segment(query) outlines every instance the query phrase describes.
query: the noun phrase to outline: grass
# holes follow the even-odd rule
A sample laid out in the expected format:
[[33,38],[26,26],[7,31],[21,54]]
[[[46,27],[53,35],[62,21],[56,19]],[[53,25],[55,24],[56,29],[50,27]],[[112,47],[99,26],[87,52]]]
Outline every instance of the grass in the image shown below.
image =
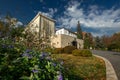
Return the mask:
[[68,80],[106,80],[106,71],[105,64],[103,60],[96,57],[95,56],[89,57],[74,56],[71,54],[52,54],[52,57],[58,59],[62,59],[64,62],[63,66],[65,67],[65,71],[64,75],[67,76],[68,76]]

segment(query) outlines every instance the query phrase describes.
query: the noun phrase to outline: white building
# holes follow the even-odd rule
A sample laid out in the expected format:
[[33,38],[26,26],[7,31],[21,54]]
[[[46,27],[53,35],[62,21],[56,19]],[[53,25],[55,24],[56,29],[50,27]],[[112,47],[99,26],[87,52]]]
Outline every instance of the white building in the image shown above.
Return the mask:
[[73,32],[72,32],[69,30],[65,28],[62,28],[56,31],[56,35],[61,34],[62,34],[74,37],[75,38],[77,38],[76,34]]
[[67,46],[74,46],[79,49],[83,49],[83,44],[84,44],[82,39],[77,39],[77,37],[76,33],[73,32],[65,28],[60,28],[62,29],[57,30],[54,36],[51,37],[51,45],[56,48],[63,48]]

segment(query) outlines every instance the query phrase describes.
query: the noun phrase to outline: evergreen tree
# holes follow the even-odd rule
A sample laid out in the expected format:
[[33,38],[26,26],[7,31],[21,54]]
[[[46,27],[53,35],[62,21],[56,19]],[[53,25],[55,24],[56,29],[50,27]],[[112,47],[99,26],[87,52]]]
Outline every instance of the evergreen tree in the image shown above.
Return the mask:
[[95,39],[95,48],[98,49],[104,49],[104,44],[103,44],[101,39],[98,35]]
[[84,48],[86,49],[90,49],[91,46],[93,49],[94,46],[93,37],[91,33],[86,33],[84,37]]
[[80,26],[80,22],[78,20],[77,29],[77,36],[79,39],[83,39],[82,32],[82,30]]

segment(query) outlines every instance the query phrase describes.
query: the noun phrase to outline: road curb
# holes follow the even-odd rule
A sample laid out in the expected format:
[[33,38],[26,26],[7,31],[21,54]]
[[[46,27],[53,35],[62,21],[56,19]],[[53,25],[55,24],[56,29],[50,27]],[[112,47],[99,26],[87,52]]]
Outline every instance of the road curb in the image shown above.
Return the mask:
[[104,60],[105,61],[106,69],[106,80],[118,80],[117,76],[113,67],[109,60],[108,60],[105,58],[97,55],[93,55],[100,58]]

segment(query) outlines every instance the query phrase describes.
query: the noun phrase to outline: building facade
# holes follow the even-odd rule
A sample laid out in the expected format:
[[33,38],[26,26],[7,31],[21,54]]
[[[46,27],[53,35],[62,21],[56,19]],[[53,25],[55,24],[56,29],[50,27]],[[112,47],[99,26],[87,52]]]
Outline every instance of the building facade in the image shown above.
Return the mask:
[[25,31],[29,30],[33,33],[36,32],[36,36],[38,36],[38,38],[48,38],[52,36],[53,34],[54,36],[55,31],[54,27],[55,29],[55,20],[54,20],[43,15],[39,12],[32,20],[28,25],[28,27],[26,27]]
[[35,42],[36,42],[41,39],[48,39],[50,42],[49,46],[50,45],[51,47],[58,48],[62,48],[66,46],[71,46],[69,45],[74,46],[76,46],[78,48],[83,48],[83,40],[79,39],[77,39],[77,37],[75,33],[68,30],[69,29],[62,28],[58,30],[55,32],[55,20],[49,18],[45,16],[40,13],[39,12],[28,25],[25,29],[25,31],[29,31],[27,30],[31,31],[28,33],[34,33],[35,35],[36,36],[32,36],[36,39]]
[[56,35],[62,34],[70,36],[77,38],[76,34],[73,32],[72,32],[69,30],[65,28],[62,28],[56,31]]
[[84,41],[81,39],[77,39],[76,36],[74,37],[70,35],[62,34],[57,34],[51,37],[51,46],[57,48],[63,48],[67,46],[73,46],[77,48],[78,49],[83,49],[84,45],[83,47]]

